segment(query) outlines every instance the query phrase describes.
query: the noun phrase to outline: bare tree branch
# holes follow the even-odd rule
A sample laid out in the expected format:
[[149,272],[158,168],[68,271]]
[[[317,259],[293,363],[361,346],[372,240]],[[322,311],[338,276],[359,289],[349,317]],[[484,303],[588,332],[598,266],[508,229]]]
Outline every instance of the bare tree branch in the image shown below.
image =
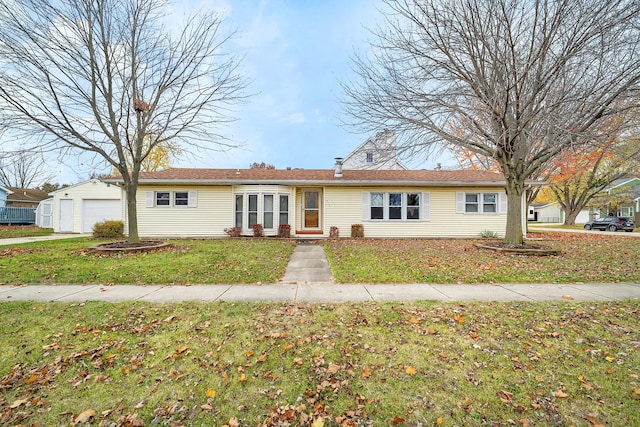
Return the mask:
[[399,148],[410,155],[420,156],[440,145],[466,149],[496,161],[506,178],[509,209],[505,241],[519,245],[523,238],[521,201],[526,179],[533,177],[553,158],[565,149],[603,139],[600,130],[607,119],[622,112],[637,109],[637,93],[640,80],[640,3],[632,0],[469,0],[385,0],[388,10],[385,27],[375,30],[370,55],[355,57],[355,69],[359,75],[358,82],[344,82],[346,124],[366,133],[388,128],[399,135]]
[[122,175],[127,193],[130,242],[138,240],[135,196],[141,164],[158,145],[181,142],[192,149],[223,149],[233,144],[221,135],[221,126],[232,120],[232,106],[245,100],[245,83],[238,70],[240,58],[224,51],[233,34],[223,34],[221,19],[213,13],[201,12],[188,18],[177,33],[164,26],[167,2],[160,0],[15,0],[0,3],[0,120],[38,146],[59,149],[66,153],[81,151],[94,153],[110,164]]

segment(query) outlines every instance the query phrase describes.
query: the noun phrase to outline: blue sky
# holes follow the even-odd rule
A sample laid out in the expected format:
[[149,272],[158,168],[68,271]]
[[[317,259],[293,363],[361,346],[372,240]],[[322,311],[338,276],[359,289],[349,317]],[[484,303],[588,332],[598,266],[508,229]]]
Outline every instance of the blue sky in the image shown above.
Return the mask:
[[[263,162],[274,165],[279,169],[289,167],[311,169],[324,169],[333,167],[335,157],[345,157],[371,135],[355,134],[340,126],[341,111],[339,103],[342,96],[340,82],[354,79],[351,60],[354,52],[365,52],[368,48],[366,41],[371,37],[368,28],[374,28],[383,18],[379,10],[382,5],[379,0],[197,0],[177,1],[173,5],[174,13],[188,13],[198,9],[211,9],[221,12],[226,30],[237,30],[237,35],[226,48],[244,57],[241,69],[251,83],[247,91],[254,94],[244,105],[238,107],[236,121],[221,132],[242,146],[225,152],[206,152],[172,162],[174,167],[248,168],[252,162]],[[86,180],[93,170],[89,165],[73,164],[74,159],[67,159],[73,169],[60,165],[59,182],[72,183]],[[426,162],[414,161],[407,164],[412,168],[433,168],[441,159],[433,158]],[[98,173],[110,173],[110,168],[106,168]]]
[[356,135],[340,127],[340,83],[351,76],[350,58],[355,50],[364,48],[364,42],[368,36],[367,28],[379,20],[378,2],[371,0],[229,0],[209,2],[209,7],[222,11],[226,28],[236,28],[239,34],[229,47],[245,56],[242,68],[251,83],[248,91],[255,94],[239,110],[238,121],[228,128],[226,134],[243,144],[241,148],[224,153],[211,153],[198,163],[208,167],[246,168],[253,162],[265,162],[278,167],[331,168],[335,157],[344,157],[366,139],[367,135]]

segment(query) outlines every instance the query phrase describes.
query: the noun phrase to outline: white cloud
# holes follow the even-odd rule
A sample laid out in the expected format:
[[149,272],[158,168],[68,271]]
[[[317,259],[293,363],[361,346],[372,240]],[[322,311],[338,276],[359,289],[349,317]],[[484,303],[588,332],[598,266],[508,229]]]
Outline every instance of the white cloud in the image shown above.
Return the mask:
[[306,122],[306,118],[304,114],[300,112],[294,112],[296,113],[289,114],[286,118],[285,122],[292,124],[298,124]]

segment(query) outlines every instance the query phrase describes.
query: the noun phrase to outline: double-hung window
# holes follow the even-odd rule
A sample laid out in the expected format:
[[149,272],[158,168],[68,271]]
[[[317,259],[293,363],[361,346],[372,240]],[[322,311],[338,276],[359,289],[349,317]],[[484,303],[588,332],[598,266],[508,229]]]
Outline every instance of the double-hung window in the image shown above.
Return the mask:
[[180,206],[189,207],[197,207],[197,191],[163,191],[146,191],[146,207],[150,208],[155,207],[182,207]]
[[376,219],[380,220],[384,219],[384,193],[371,193],[371,199],[370,208],[371,210],[370,215],[370,219]]
[[170,195],[171,193],[167,191],[156,191],[155,194],[155,206],[170,206]]
[[243,216],[244,200],[243,195],[239,194],[235,195],[235,208],[234,206],[235,213],[235,217],[234,226],[237,227],[242,228],[243,224]]
[[287,195],[279,195],[279,224],[289,224],[289,196]]
[[428,219],[428,205],[429,193],[389,193],[373,192],[371,193],[363,193],[363,205],[367,207],[367,211],[363,213],[363,219],[388,221],[412,221]]
[[457,213],[482,214],[491,214],[506,213],[506,197],[502,194],[493,192],[491,193],[457,193]]
[[248,229],[252,229],[253,225],[258,224],[258,194],[249,194],[248,197]]
[[406,220],[420,220],[420,194],[413,193],[409,193],[407,196],[407,205]]
[[175,192],[174,195],[174,205],[177,206],[188,206],[189,204],[189,196],[188,192],[185,192],[181,191],[179,192]]
[[389,219],[394,219],[398,220],[402,219],[402,193],[389,193]]

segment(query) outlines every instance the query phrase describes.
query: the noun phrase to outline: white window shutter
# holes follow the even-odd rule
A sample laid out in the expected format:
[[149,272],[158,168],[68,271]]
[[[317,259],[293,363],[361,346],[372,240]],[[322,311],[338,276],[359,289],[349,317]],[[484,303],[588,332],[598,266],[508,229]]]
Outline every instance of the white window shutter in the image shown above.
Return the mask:
[[502,214],[506,214],[508,210],[507,194],[503,193],[499,193],[499,213]]
[[465,194],[467,193],[461,192],[456,192],[456,212],[459,213],[465,213]]
[[197,191],[189,191],[188,194],[188,206],[191,207],[197,207]]
[[371,211],[370,206],[370,199],[371,197],[369,192],[363,192],[362,195],[362,219],[365,220],[369,220],[370,218]]
[[147,191],[145,192],[146,200],[146,207],[153,207],[154,205],[154,192],[152,191]]
[[420,216],[421,220],[430,220],[430,193],[426,192],[422,192],[421,197],[420,206],[421,212]]

